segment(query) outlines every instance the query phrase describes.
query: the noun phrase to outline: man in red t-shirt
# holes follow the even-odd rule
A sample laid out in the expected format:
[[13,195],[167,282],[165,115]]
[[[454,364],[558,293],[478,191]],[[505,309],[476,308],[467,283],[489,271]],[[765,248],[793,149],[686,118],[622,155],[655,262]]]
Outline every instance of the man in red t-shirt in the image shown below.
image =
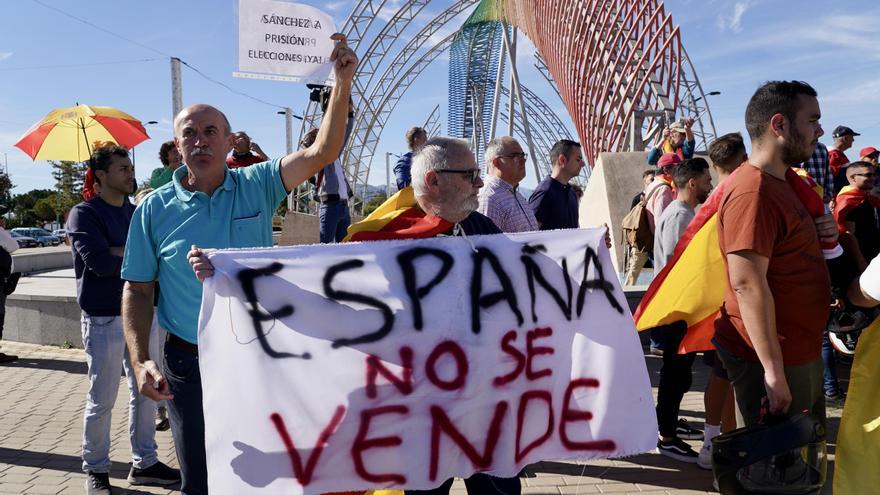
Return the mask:
[[719,244],[725,258],[729,283],[716,327],[715,344],[735,390],[738,426],[751,425],[760,421],[763,398],[769,399],[769,412],[776,414],[793,414],[807,409],[822,421],[826,417],[822,381],[823,365],[820,355],[823,331],[828,315],[831,296],[829,276],[819,242],[836,240],[837,232],[832,215],[821,216],[814,220],[793,188],[787,173],[791,164],[808,159],[823,132],[819,122],[820,112],[815,90],[804,82],[775,81],[764,84],[752,97],[746,109],[746,126],[752,141],[752,152],[747,163],[727,180],[718,215]]
[[232,154],[226,158],[227,168],[232,169],[245,167],[268,160],[267,156],[261,149],[257,143],[251,141],[248,135],[243,131],[234,132],[234,142]]
[[836,127],[831,135],[834,140],[833,146],[828,148],[828,157],[829,165],[834,181],[834,194],[836,195],[841,189],[847,185],[846,170],[849,160],[844,152],[852,147],[854,140],[854,136],[860,136],[849,127],[840,125]]

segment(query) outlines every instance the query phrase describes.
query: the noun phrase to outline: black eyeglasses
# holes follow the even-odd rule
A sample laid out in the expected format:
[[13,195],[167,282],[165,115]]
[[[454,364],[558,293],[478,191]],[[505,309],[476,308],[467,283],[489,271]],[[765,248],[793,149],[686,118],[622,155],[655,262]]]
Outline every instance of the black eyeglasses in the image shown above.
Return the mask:
[[477,182],[481,177],[481,171],[478,167],[474,169],[462,170],[458,170],[446,169],[436,170],[437,173],[446,174],[454,174],[465,175],[465,179],[470,181],[472,184]]
[[858,173],[856,174],[851,174],[854,176],[860,176],[868,178],[872,178],[876,177],[877,174],[873,173]]
[[516,152],[518,153],[513,153],[505,155],[501,155],[506,158],[514,159],[518,158],[525,159],[527,158],[527,155],[523,152]]

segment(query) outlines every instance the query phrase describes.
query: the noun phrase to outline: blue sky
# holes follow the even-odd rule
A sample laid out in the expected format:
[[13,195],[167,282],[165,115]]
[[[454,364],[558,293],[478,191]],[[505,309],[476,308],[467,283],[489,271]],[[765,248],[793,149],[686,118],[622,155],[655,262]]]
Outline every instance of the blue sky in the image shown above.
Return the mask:
[[[5,31],[0,44],[0,154],[5,152],[16,193],[54,185],[46,162],[35,162],[13,146],[21,134],[53,108],[83,103],[115,106],[142,120],[160,122],[147,128],[153,138],[135,148],[138,180],[144,180],[158,164],[157,147],[172,136],[169,55],[177,56],[217,81],[255,98],[302,112],[308,99],[304,85],[233,78],[235,41],[234,0],[156,0],[148,2],[123,2],[107,0],[19,0],[4,12]],[[880,146],[880,5],[873,1],[669,0],[665,6],[682,30],[683,41],[706,92],[721,91],[721,95],[708,97],[718,132],[741,131],[745,103],[759,83],[772,79],[803,79],[818,89],[826,134],[822,141],[829,145],[831,129],[844,123],[863,135],[857,138],[850,159],[865,145]],[[223,109],[236,129],[246,130],[271,157],[284,152],[284,121],[277,108],[235,93],[185,68],[183,72],[184,104],[206,101]],[[434,107],[440,105],[442,129],[446,129],[446,111],[448,56],[442,56],[426,69],[401,101],[383,133],[372,168],[370,183],[385,184],[384,152],[405,152],[403,134],[409,126],[423,123]],[[529,47],[519,47],[520,78],[569,123],[564,107],[532,66]],[[340,27],[354,5],[354,1],[304,1],[334,14]],[[77,21],[41,4],[61,9],[133,41],[126,41]],[[450,2],[442,0],[431,3],[422,13],[427,16],[441,12]],[[389,17],[402,0],[389,0],[382,16]],[[523,185],[531,188],[537,180],[529,174]]]

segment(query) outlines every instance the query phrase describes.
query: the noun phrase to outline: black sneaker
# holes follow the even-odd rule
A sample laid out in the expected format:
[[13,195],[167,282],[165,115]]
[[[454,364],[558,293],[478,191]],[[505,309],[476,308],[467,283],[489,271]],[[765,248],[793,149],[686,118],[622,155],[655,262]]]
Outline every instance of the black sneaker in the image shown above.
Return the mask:
[[109,481],[109,473],[99,473],[87,472],[87,478],[85,483],[86,495],[112,495],[112,488]]
[[147,468],[139,469],[132,467],[128,476],[127,481],[133,485],[145,485],[149,484],[165,486],[177,483],[181,481],[179,471],[168,466],[161,462],[157,462]]
[[669,441],[659,440],[657,444],[657,448],[660,454],[682,462],[691,463],[697,463],[699,455],[692,447],[679,438],[675,438]]
[[688,440],[701,440],[704,438],[704,434],[703,430],[692,426],[686,421],[680,418],[676,426],[676,436],[681,439]]
[[825,394],[826,406],[837,407],[839,408],[844,406],[846,395],[842,391],[838,391],[833,394]]
[[166,408],[164,406],[160,406],[157,411],[155,426],[156,431],[165,431],[169,429],[170,425],[168,417]]

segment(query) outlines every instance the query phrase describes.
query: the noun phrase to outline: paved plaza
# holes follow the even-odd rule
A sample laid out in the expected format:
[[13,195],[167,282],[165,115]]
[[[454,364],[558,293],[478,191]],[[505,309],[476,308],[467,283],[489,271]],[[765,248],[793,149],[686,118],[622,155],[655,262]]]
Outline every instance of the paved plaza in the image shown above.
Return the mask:
[[[21,356],[17,362],[0,366],[0,494],[83,494],[85,477],[81,470],[80,456],[84,399],[87,389],[85,356],[82,350],[25,344],[3,341],[3,351]],[[673,494],[677,495],[713,493],[711,472],[652,453],[624,459],[583,462],[544,461],[529,467],[523,485],[523,494],[587,494],[606,493]],[[173,494],[174,490],[146,487],[132,487],[125,482],[130,460],[127,433],[127,389],[123,380],[113,412],[111,482],[121,494]],[[704,419],[702,392],[690,391],[682,403],[682,416],[699,424]],[[156,433],[160,460],[177,467],[170,431]],[[829,470],[833,471],[835,441],[841,409],[829,408]],[[694,366],[695,374],[692,390],[703,390],[709,370],[698,359]],[[645,356],[656,392],[660,359],[653,356]],[[465,494],[464,485],[456,480],[452,494]],[[848,384],[848,368],[841,367],[842,385]],[[829,473],[829,481],[823,493],[831,493]],[[690,442],[698,449],[698,442]]]

